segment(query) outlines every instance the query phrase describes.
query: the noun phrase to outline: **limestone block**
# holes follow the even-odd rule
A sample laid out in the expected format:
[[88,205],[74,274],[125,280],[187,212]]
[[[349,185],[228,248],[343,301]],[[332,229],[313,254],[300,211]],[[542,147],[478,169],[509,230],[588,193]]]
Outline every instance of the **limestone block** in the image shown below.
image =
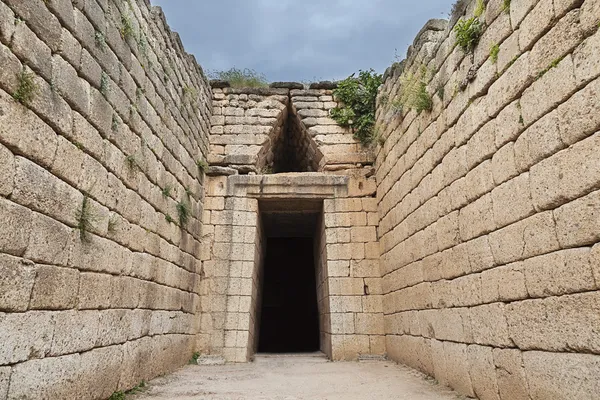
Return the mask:
[[[324,212],[328,213],[331,212],[358,212],[363,211],[363,203],[361,202],[366,199],[352,198],[342,198],[338,199],[324,199]],[[372,210],[364,210],[365,211],[374,211]]]
[[529,125],[550,110],[558,105],[572,94],[576,87],[573,62],[572,56],[568,55],[555,67],[550,69],[539,79],[530,86],[523,94],[520,101],[524,123]]
[[360,242],[364,243],[377,241],[377,237],[376,228],[373,226],[359,226],[351,228],[351,242]]
[[438,246],[440,250],[444,250],[459,244],[461,241],[459,227],[459,213],[460,212],[456,211],[443,217],[437,221],[436,225]]
[[327,260],[327,275],[331,277],[350,277],[350,261],[346,260],[339,260],[333,261]]
[[599,302],[600,296],[597,291],[589,293],[569,295],[511,303],[506,308],[506,314],[511,339],[521,350],[575,351],[596,352],[600,351],[600,341],[597,329],[600,323]]
[[[489,90],[487,98],[487,111],[490,116],[495,115],[508,103],[514,100],[521,92],[523,87],[527,87],[533,80],[538,71],[532,67],[531,52],[526,52],[519,57],[507,70],[501,77],[492,84]],[[522,0],[526,2],[531,0]]]
[[[9,48],[1,44],[0,45],[0,61],[4,67],[0,73],[0,86],[9,93],[15,93],[19,86],[18,78],[23,68],[18,58],[13,54]],[[4,21],[0,22],[0,36],[2,32]]]
[[518,172],[516,166],[514,152],[514,143],[508,143],[497,151],[492,158],[492,171],[495,184],[499,185],[518,175]]
[[434,374],[433,361],[432,349],[430,343],[431,341],[423,338],[408,336],[402,336],[388,335],[386,338],[386,347],[388,350],[388,356],[392,359],[419,370],[430,375]]
[[332,357],[333,361],[349,361],[356,360],[360,354],[369,354],[370,345],[369,336],[365,335],[331,335]]
[[351,242],[351,228],[330,228],[325,230],[326,243],[332,244],[339,243],[347,243]]
[[[553,1],[549,0],[540,0],[535,6],[524,18],[519,29],[519,45],[524,50],[530,49],[538,38],[546,31],[547,27],[551,25],[554,19]],[[513,10],[512,3],[511,5],[511,15]]]
[[565,144],[570,145],[584,138],[597,131],[600,127],[600,104],[596,101],[600,92],[600,79],[596,79],[582,90],[573,95],[569,100],[558,107],[558,116],[560,137]]
[[590,252],[588,248],[575,249],[565,250],[529,259],[524,262],[524,269],[527,287],[530,297],[539,297],[558,296],[566,294],[595,289],[594,277],[592,271],[590,263]]
[[562,247],[568,247],[579,246],[596,243],[599,239],[600,231],[598,230],[600,201],[600,192],[596,191],[586,196],[571,202],[559,208],[554,211],[554,216],[556,220],[556,228],[559,241]]
[[365,243],[365,258],[373,259],[378,258],[380,257],[380,253],[379,242],[372,242],[368,243]]
[[496,367],[496,375],[499,394],[501,399],[529,400],[528,387],[527,381],[523,364],[522,354],[520,350],[512,349],[493,349],[494,364]]
[[555,153],[564,147],[564,145],[561,140],[559,129],[559,117],[557,112],[552,112],[531,126],[519,137],[514,146],[515,158],[518,170],[522,172],[541,160]]
[[79,287],[79,273],[77,270],[44,265],[36,266],[36,278],[31,295],[30,308],[35,309],[41,309],[56,310],[74,308],[77,303],[77,295]]
[[496,125],[496,120],[492,120],[478,130],[471,138],[468,142],[466,147],[467,165],[469,170],[472,169],[482,161],[492,157],[496,150],[495,140],[495,136],[497,129]]
[[489,240],[496,263],[501,265],[557,250],[560,246],[557,237],[557,229],[551,212],[540,213],[494,232],[489,235]]
[[355,329],[357,334],[363,334],[378,335],[383,334],[383,314],[381,313],[369,314],[371,313],[360,313],[355,315]]
[[520,121],[521,119],[521,112],[519,102],[518,100],[511,103],[502,110],[498,115],[496,119],[497,123],[496,140],[496,147],[499,148],[512,141],[516,140],[520,133],[524,127]]
[[469,309],[454,309],[448,309],[432,310],[427,322],[429,332],[429,336],[434,337],[439,340],[446,340],[458,342],[470,342],[473,340],[471,332],[469,316]]
[[341,277],[339,278],[329,278],[329,294],[333,296],[337,295],[348,296],[359,296],[365,294],[364,283],[363,278],[349,278]]
[[499,392],[492,351],[493,348],[481,346],[473,345],[467,347],[467,356],[469,364],[469,373],[475,394],[479,399],[484,400],[488,399],[493,400],[500,400]]
[[[47,125],[33,113],[17,103],[4,92],[0,90],[0,110],[2,110],[0,117],[0,141],[7,146],[16,150],[21,154],[26,154],[31,158],[44,166],[50,166],[53,160],[56,151],[57,143],[56,135],[48,125]],[[16,125],[14,121],[20,121]],[[35,131],[35,135],[30,133]]]
[[81,273],[80,276],[78,298],[78,308],[82,310],[87,309],[102,309],[110,307],[111,303],[112,283],[112,276],[107,274],[87,273]]
[[65,225],[41,214],[34,213],[32,220],[32,230],[29,239],[29,245],[24,257],[36,262],[57,265],[67,265],[69,253],[69,247],[72,234],[72,230]]
[[95,346],[98,327],[99,312],[95,311],[67,311],[54,314],[53,319],[55,328],[52,340],[52,346],[49,356],[56,356],[85,351],[91,349]]
[[98,328],[96,334],[96,347],[113,345],[114,344],[125,343],[128,339],[131,328],[132,312],[128,310],[105,310],[99,312]]
[[484,196],[460,210],[459,221],[461,238],[465,241],[489,232],[493,231],[496,227],[494,219],[490,218],[493,211],[492,196],[489,194]]
[[32,289],[35,277],[35,271],[32,263],[22,259],[5,255],[0,255],[0,310],[5,311],[21,312],[27,310]]
[[476,272],[482,271],[494,267],[494,260],[489,241],[487,236],[482,236],[466,243],[465,247],[468,254],[468,263],[470,266],[471,271]]
[[[91,398],[106,398],[111,396],[117,389],[123,363],[123,350],[122,346],[113,346],[95,350],[81,354],[78,370],[81,377],[77,383],[80,392],[80,396],[85,396]],[[138,365],[138,368],[143,368],[143,366]],[[136,384],[140,384],[139,380]]]
[[14,32],[15,26],[15,17],[14,13],[6,4],[2,3],[0,6],[0,40],[5,43],[8,44]]
[[583,3],[581,9],[580,18],[583,31],[592,31],[597,27],[600,20],[598,16],[600,13],[600,3],[596,0],[588,0]]
[[466,179],[467,195],[470,201],[474,200],[494,189],[494,184],[492,164],[491,160],[486,160],[473,169],[467,174]]
[[28,313],[10,314],[0,314],[0,333],[3,339],[3,346],[0,346],[0,365],[19,363],[33,358],[42,358],[49,355],[54,327],[51,313],[45,312],[26,312]]
[[510,65],[512,61],[522,53],[521,49],[519,45],[519,31],[515,32],[500,44],[499,49],[497,65],[498,67],[498,71],[503,71]]
[[446,376],[449,386],[461,393],[470,396],[474,396],[474,394],[471,379],[469,373],[469,362],[467,354],[467,346],[463,344],[448,342],[443,342],[446,365]]
[[548,353],[537,351],[523,353],[523,361],[531,398],[533,400],[554,400],[569,398],[594,399],[600,391],[600,383],[597,378],[600,371],[600,356],[587,354]]
[[596,282],[596,286],[600,289],[600,245],[595,245],[592,249],[590,255],[590,263],[594,277]]
[[495,188],[492,192],[493,213],[496,226],[502,227],[525,218],[535,213],[531,199],[529,173],[526,172]]
[[354,322],[355,314],[353,313],[333,313],[333,311],[330,315],[331,323],[331,334],[355,334],[355,320]]
[[351,276],[354,277],[380,277],[381,275],[378,259],[366,259],[362,260],[351,260],[350,268]]
[[[35,34],[25,23],[20,23],[15,26],[15,30],[11,44],[11,50],[20,58],[26,60],[28,65],[38,74],[50,82],[52,75],[51,49],[41,40]],[[60,38],[60,26],[58,32]]]
[[349,227],[363,226],[367,225],[367,213],[363,212],[349,212],[347,213],[325,213],[325,224],[326,228]]
[[496,347],[510,347],[512,344],[509,334],[509,326],[506,315],[505,306],[503,303],[493,303],[493,304],[478,306],[470,309],[471,326],[474,342],[481,345],[490,345]]
[[466,156],[466,150],[467,146],[462,146],[462,147],[451,150],[444,158],[442,162],[442,166],[444,173],[444,185],[447,186],[459,178],[463,177],[468,172],[468,168]]
[[11,379],[12,382],[19,382],[19,385],[11,385],[9,391],[8,398],[32,398],[48,400],[59,398],[76,398],[80,397],[77,381],[79,374],[78,370],[80,366],[80,354],[74,354],[61,357],[55,357],[29,361],[18,365],[14,367]]
[[517,262],[483,272],[481,275],[482,288],[481,289],[483,302],[512,301],[524,299],[529,297],[527,289],[523,263]]

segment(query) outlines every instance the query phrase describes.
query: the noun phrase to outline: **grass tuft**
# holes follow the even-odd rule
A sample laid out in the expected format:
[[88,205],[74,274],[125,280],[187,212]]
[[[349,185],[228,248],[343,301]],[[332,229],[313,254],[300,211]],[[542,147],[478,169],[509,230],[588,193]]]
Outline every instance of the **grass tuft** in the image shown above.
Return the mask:
[[188,364],[192,365],[196,365],[198,364],[198,360],[200,356],[200,353],[198,352],[194,352],[191,358],[188,363]]
[[214,79],[228,81],[232,88],[261,88],[268,87],[268,81],[265,75],[252,69],[239,69],[234,67],[226,71],[222,71],[216,70],[207,72],[210,79]]
[[483,0],[477,0],[476,7],[474,11],[474,16],[478,18],[482,16],[485,12],[486,8],[485,4]]
[[483,25],[478,18],[473,17],[469,19],[463,19],[459,20],[454,28],[458,45],[466,54],[472,53],[479,42],[483,29]]
[[81,207],[77,212],[77,219],[78,223],[77,227],[79,231],[81,240],[84,242],[88,242],[90,241],[88,233],[93,227],[93,223],[96,218],[94,216],[90,206],[90,201],[88,196],[84,195]]
[[177,205],[176,207],[178,215],[179,222],[179,226],[182,228],[186,225],[189,220],[190,215],[190,211],[189,206],[186,202],[182,201],[180,201]]
[[500,49],[499,45],[496,43],[492,45],[490,49],[490,58],[493,64],[497,64]]
[[16,91],[13,95],[14,99],[25,105],[29,104],[33,99],[36,93],[39,89],[38,85],[34,82],[34,74],[23,70],[17,77],[19,85]]
[[204,160],[200,159],[199,158],[196,162],[198,168],[200,172],[205,173],[206,173],[209,167],[208,163]]

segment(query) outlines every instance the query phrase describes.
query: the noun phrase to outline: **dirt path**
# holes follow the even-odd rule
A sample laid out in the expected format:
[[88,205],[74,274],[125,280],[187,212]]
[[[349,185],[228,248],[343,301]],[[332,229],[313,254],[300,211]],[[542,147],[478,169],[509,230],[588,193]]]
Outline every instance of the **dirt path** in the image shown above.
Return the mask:
[[438,400],[461,399],[457,394],[447,389],[426,381],[423,375],[411,369],[386,361],[348,362],[332,363],[321,357],[299,356],[284,356],[270,357],[260,356],[252,363],[246,364],[211,366],[188,366],[171,375],[151,381],[145,393],[131,397],[137,400],[179,399],[184,400],[200,399],[215,400],[283,400],[315,399],[324,400],[383,400],[387,399],[402,400]]

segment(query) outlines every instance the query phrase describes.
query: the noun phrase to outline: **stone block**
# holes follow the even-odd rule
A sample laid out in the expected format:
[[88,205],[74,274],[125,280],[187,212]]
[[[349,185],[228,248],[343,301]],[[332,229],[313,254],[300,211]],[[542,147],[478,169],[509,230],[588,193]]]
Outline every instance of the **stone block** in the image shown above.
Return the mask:
[[539,351],[523,352],[523,362],[529,388],[529,395],[532,400],[556,400],[568,398],[577,399],[594,399],[600,392],[600,382],[597,378],[600,373],[600,356],[589,354],[548,353]]
[[588,32],[592,31],[597,28],[597,27],[600,22],[600,3],[596,0],[586,0],[583,4],[581,8],[580,19],[582,26],[582,30]]
[[38,263],[67,266],[70,247],[70,241],[72,234],[72,229],[63,224],[41,214],[34,213],[32,217],[32,229],[30,234],[28,247],[24,257]]
[[380,335],[384,333],[383,326],[383,313],[360,313],[355,315],[355,330],[357,334]]
[[80,394],[77,381],[79,375],[80,359],[80,354],[74,354],[61,357],[55,357],[29,361],[18,365],[14,367],[11,379],[12,382],[19,382],[19,384],[10,386],[8,398],[15,399],[23,398],[50,399],[55,399],[78,398]]
[[476,272],[482,271],[491,268],[495,265],[494,260],[489,241],[487,236],[482,236],[466,243],[466,248],[468,255],[468,260],[471,271]]
[[57,267],[45,265],[39,265],[35,267],[36,273],[36,277],[31,296],[30,304],[30,308],[35,309],[57,310],[74,308],[77,303],[77,295],[79,287],[79,272],[73,269]]
[[[9,48],[1,44],[0,45],[0,62],[2,63],[3,67],[0,73],[0,86],[9,93],[15,93],[19,86],[19,80],[18,78],[23,68],[18,58],[13,54]],[[0,35],[1,33],[2,25],[0,25]],[[0,24],[4,24],[3,20]]]
[[493,231],[496,227],[494,220],[491,216],[493,211],[492,196],[488,194],[479,199],[460,210],[459,220],[460,228],[460,234],[463,241],[466,241],[486,233]]
[[28,309],[31,292],[34,283],[35,275],[35,270],[32,263],[22,259],[6,255],[0,254],[0,310],[12,312],[22,312]]
[[495,188],[492,192],[493,214],[497,227],[502,227],[525,218],[535,213],[531,199],[529,173],[526,172]]
[[556,222],[556,230],[561,247],[572,247],[592,244],[600,240],[600,230],[598,229],[600,214],[598,211],[600,208],[600,191],[596,191],[586,196],[571,202],[553,211]]
[[[104,348],[97,349],[81,354],[78,370],[81,377],[77,383],[81,397],[97,398],[99,399],[108,398],[117,390],[121,372],[121,368],[124,362],[122,346],[112,346]],[[143,369],[143,366],[138,365],[138,369]],[[161,362],[166,361],[162,358]],[[135,384],[141,383],[141,380]]]
[[355,314],[346,312],[346,313],[330,313],[331,327],[331,333],[335,335],[342,334],[355,334]]
[[[541,0],[537,2],[529,2],[530,4],[534,4],[535,6],[523,19],[519,28],[519,45],[524,50],[530,49],[533,45],[552,23],[554,19],[553,0]],[[511,14],[512,14],[514,5],[510,4]],[[520,1],[517,1],[517,4],[524,3]]]
[[3,344],[0,348],[0,365],[13,364],[35,358],[42,358],[49,355],[54,327],[51,313],[45,312],[26,312],[28,313],[0,314],[0,334],[3,339]]
[[107,274],[87,273],[84,272],[80,274],[78,297],[78,308],[82,310],[89,309],[102,309],[109,308],[111,304],[112,284],[112,276]]
[[496,347],[510,347],[512,343],[509,333],[509,327],[505,313],[505,305],[501,303],[495,303],[493,304],[485,305],[474,307],[470,309],[471,328],[473,336],[474,342],[481,345],[488,345]]
[[472,384],[469,372],[469,362],[467,352],[467,346],[468,345],[450,342],[443,342],[446,365],[446,376],[449,386],[456,390],[462,394],[473,397],[474,395]]
[[[25,23],[19,23],[15,26],[15,30],[11,44],[11,49],[15,55],[27,62],[31,69],[48,81],[52,80],[52,68],[51,49],[41,40],[35,34]],[[60,35],[60,27],[59,29],[59,37]]]
[[67,311],[53,314],[54,328],[50,356],[56,356],[86,351],[92,349],[95,345],[97,338],[99,311]]
[[352,277],[380,277],[381,275],[380,269],[379,260],[375,259],[373,260],[367,259],[362,260],[351,260],[350,265],[350,271]]
[[52,74],[53,72],[52,80],[56,90],[68,101],[72,108],[86,116],[89,112],[90,98],[89,85],[84,83],[84,81],[78,77],[77,72],[72,66],[59,55],[54,55],[53,58]]
[[600,296],[597,291],[583,294],[566,295],[559,297],[551,297],[544,299],[529,300],[512,303],[506,306],[506,314],[511,339],[521,350],[572,351],[596,353],[600,351],[600,339],[597,333],[597,328],[600,323]]
[[489,241],[496,264],[501,265],[558,250],[560,246],[557,237],[557,230],[552,212],[543,212],[496,231],[489,235]]
[[496,135],[496,147],[499,148],[512,141],[516,140],[520,133],[524,127],[521,121],[521,112],[519,102],[518,100],[511,103],[500,112],[496,118],[496,124],[497,128]]
[[[490,87],[487,98],[488,115],[492,116],[498,114],[505,104],[515,100],[522,91],[522,88],[526,87],[533,82],[535,75],[538,72],[532,67],[531,52],[526,52],[519,57]],[[499,143],[497,138],[497,145],[502,145],[505,143]],[[518,119],[512,124],[518,123]]]
[[467,347],[467,355],[469,366],[469,372],[475,396],[479,399],[484,400],[500,400],[497,379],[495,374],[496,370],[493,357],[492,348],[482,346],[472,345]]
[[493,349],[494,364],[496,368],[496,374],[499,394],[501,399],[522,400],[530,400],[527,380],[523,366],[522,354],[520,350],[514,349]]
[[365,335],[331,335],[332,357],[333,361],[350,361],[357,360],[360,354],[369,354],[370,346],[369,336]]
[[482,301],[488,303],[490,302],[505,301],[505,302],[525,299],[529,297],[527,288],[523,263],[517,262],[485,271],[481,275],[482,289],[481,287],[482,297]]
[[529,87],[523,94],[520,100],[521,109],[524,123],[528,125],[535,121],[550,110],[556,107],[572,94],[576,88],[573,60],[570,54],[554,67],[550,68],[546,73]]
[[524,261],[523,268],[525,275],[528,292],[531,297],[542,297],[557,296],[595,289],[595,284],[594,277],[590,263],[590,252],[588,248],[583,248],[579,249],[570,249],[536,257]]
[[117,344],[125,343],[128,339],[131,328],[132,312],[128,310],[105,310],[99,312],[99,319],[95,347],[107,346]]
[[597,99],[600,94],[600,79],[596,79],[574,95],[567,101],[559,106],[557,110],[558,115],[560,138],[566,145],[570,145],[586,137],[600,129],[600,104],[598,104]]
[[565,147],[560,137],[559,124],[559,113],[555,111],[547,115],[531,126],[518,138],[514,146],[515,158],[517,169],[522,172],[527,170],[532,166],[541,160],[555,153]]

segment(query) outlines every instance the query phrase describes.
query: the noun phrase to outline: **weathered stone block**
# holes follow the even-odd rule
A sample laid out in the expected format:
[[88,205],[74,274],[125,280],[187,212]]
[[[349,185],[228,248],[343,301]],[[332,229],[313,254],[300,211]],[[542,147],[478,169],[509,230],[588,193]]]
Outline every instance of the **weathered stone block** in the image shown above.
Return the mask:
[[501,399],[529,400],[528,385],[523,366],[522,354],[520,350],[510,349],[493,349],[494,364],[496,367],[496,372],[499,394]]
[[596,191],[586,196],[571,202],[553,211],[556,222],[556,229],[559,241],[562,247],[571,247],[596,243],[600,238],[600,231],[598,227],[600,215],[598,211],[600,208],[600,191]]
[[538,351],[523,352],[523,361],[529,389],[529,395],[532,400],[554,400],[569,398],[593,399],[600,391],[600,383],[597,377],[600,373],[600,356],[588,354],[547,353]]
[[74,308],[77,302],[77,296],[79,285],[79,272],[73,269],[42,265],[36,267],[36,278],[31,297],[30,306],[33,309],[43,309],[56,310]]
[[107,308],[111,305],[112,283],[112,276],[107,274],[87,273],[81,273],[80,276],[78,296],[78,308],[83,310],[86,309],[102,309]]
[[469,373],[469,364],[467,352],[467,345],[450,342],[444,342],[444,351],[446,363],[446,377],[450,386],[459,392],[469,396],[474,396],[474,394],[471,379]]
[[91,349],[95,346],[98,327],[99,311],[67,311],[54,314],[53,319],[55,325],[50,354],[50,356],[58,356],[64,354],[76,353]]
[[35,277],[35,272],[33,264],[18,258],[0,254],[0,310],[4,311],[21,312],[27,310],[32,289]]
[[492,352],[492,348],[482,346],[472,345],[467,347],[467,355],[469,366],[469,373],[475,395],[482,400],[500,400],[499,392]]
[[492,196],[488,194],[479,199],[460,210],[459,220],[460,224],[460,234],[463,241],[466,241],[486,233],[493,231],[496,227],[494,219],[490,217],[493,211]]
[[496,347],[510,347],[512,344],[509,334],[509,327],[505,313],[505,306],[501,303],[495,303],[471,308],[470,311],[471,326],[474,342],[483,345],[490,345]]
[[495,222],[498,227],[502,227],[525,218],[535,213],[531,199],[529,173],[526,172],[511,180],[495,188],[492,192],[493,213]]
[[0,220],[4,222],[0,226],[0,247],[4,253],[22,257],[26,250],[28,245],[31,232],[32,217],[33,213],[28,209],[3,198],[0,198]]
[[26,312],[28,313],[0,314],[0,334],[3,339],[3,346],[0,346],[0,365],[13,364],[35,358],[42,358],[49,355],[54,327],[51,313],[47,312]]

